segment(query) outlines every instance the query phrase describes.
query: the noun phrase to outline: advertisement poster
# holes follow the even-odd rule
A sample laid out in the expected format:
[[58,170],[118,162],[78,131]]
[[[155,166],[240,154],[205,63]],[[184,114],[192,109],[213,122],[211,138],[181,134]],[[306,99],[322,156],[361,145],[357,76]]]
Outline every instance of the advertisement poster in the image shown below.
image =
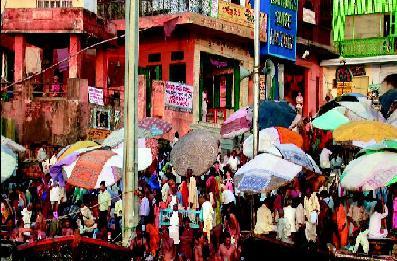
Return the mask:
[[88,87],[89,102],[93,104],[101,105],[102,106],[104,105],[103,98],[103,91],[104,90],[93,87]]
[[166,109],[169,109],[179,111],[192,113],[193,109],[193,87],[182,83],[170,82],[166,82],[165,87],[165,105]]

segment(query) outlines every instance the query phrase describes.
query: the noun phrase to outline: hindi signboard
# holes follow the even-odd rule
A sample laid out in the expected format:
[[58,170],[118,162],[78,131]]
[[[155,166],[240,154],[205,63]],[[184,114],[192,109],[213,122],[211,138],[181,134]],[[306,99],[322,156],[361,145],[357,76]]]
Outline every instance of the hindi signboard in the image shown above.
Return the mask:
[[102,106],[104,105],[103,98],[103,89],[99,89],[94,87],[90,87],[89,85],[88,90],[89,102],[93,104],[101,105]]
[[[247,26],[253,28],[254,26],[254,10],[249,8],[243,7],[242,6],[224,1],[220,1],[218,5],[219,5],[218,14],[218,18],[226,21],[244,26]],[[266,17],[264,13],[261,13],[261,24],[264,23],[264,28],[261,26],[260,28],[263,30],[262,33],[266,33]]]
[[165,82],[165,105],[166,109],[187,112],[192,113],[193,109],[193,87],[182,83],[172,82]]
[[337,95],[340,96],[345,93],[352,93],[353,82],[337,82]]
[[92,128],[88,130],[87,136],[88,140],[104,140],[110,133],[110,131],[109,130],[99,129],[94,129]]

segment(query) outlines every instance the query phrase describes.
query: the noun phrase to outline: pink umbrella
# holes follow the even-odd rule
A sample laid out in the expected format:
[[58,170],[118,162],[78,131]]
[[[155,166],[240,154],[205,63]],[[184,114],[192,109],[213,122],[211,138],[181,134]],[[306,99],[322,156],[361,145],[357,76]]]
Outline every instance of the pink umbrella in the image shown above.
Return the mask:
[[231,115],[226,120],[221,127],[221,134],[222,138],[234,138],[234,137],[242,134],[250,130],[252,122],[252,109],[249,107],[245,107],[240,109]]

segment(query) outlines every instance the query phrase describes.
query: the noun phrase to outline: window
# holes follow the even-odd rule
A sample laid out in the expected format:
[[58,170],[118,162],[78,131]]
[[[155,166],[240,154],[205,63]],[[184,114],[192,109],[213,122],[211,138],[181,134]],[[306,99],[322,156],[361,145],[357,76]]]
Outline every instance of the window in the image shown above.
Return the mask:
[[161,60],[161,53],[156,53],[154,54],[149,54],[148,57],[148,62],[160,62]]
[[180,63],[182,64],[171,64],[169,67],[169,80],[172,82],[177,82],[186,83],[186,64],[184,63]]
[[171,53],[171,60],[174,61],[179,61],[184,60],[184,52],[182,51],[175,51]]
[[73,6],[72,4],[72,0],[37,0],[36,4],[37,8],[69,8]]
[[390,22],[391,22],[390,19],[390,15],[385,15],[384,18],[384,29],[383,36],[386,37],[390,35],[391,34],[390,29],[391,29]]
[[345,33],[345,40],[354,39],[362,39],[379,37],[383,37],[384,33],[384,14],[371,14],[369,15],[364,15],[346,16]]
[[111,111],[108,109],[93,108],[92,123],[92,127],[98,129],[103,129],[110,130]]

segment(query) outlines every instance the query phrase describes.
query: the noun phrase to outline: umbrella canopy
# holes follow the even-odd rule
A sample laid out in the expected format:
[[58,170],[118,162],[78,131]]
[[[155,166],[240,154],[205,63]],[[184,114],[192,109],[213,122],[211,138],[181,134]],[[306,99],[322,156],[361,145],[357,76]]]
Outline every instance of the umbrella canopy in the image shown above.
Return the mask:
[[397,176],[395,176],[392,180],[387,183],[386,186],[391,186],[393,184],[397,183]]
[[334,141],[339,142],[364,141],[369,141],[373,139],[378,142],[383,140],[390,139],[397,139],[397,128],[391,125],[375,121],[358,121],[342,125],[333,132]]
[[152,136],[160,136],[168,132],[172,129],[172,125],[169,123],[159,118],[153,117],[147,117],[140,121],[139,120],[138,126],[150,132]]
[[361,156],[366,154],[370,154],[382,151],[386,151],[397,152],[397,140],[385,140],[380,143],[375,143],[377,144],[367,146],[361,150],[357,153],[356,157]]
[[293,144],[277,144],[273,146],[278,150],[270,149],[269,152],[275,155],[282,157],[283,159],[296,164],[305,168],[306,169],[316,173],[321,174],[320,168],[317,165],[310,155],[305,153],[302,149]]
[[317,114],[318,116],[322,115],[327,112],[339,106],[340,106],[340,104],[334,100],[332,100],[326,103],[322,106],[320,108]]
[[1,136],[1,145],[4,145],[11,149],[12,151],[17,152],[24,152],[27,150],[23,146],[10,139],[5,137],[2,134]]
[[389,184],[396,177],[397,173],[397,153],[391,152],[385,151],[387,152],[378,152],[361,156],[354,160],[349,163],[346,168],[341,177],[341,185],[346,188],[356,190],[360,189],[367,190],[374,190],[378,188],[384,187]]
[[262,101],[259,106],[259,116],[258,120],[259,128],[263,129],[271,127],[284,127],[288,128],[291,124],[295,118],[296,114],[295,110],[286,102],[282,101]]
[[343,102],[339,102],[341,106],[341,107],[334,108],[337,109],[352,121],[367,120],[384,122],[385,120],[381,113],[380,112],[373,109],[371,102],[367,100],[363,100],[359,102],[349,102],[347,101]]
[[174,146],[171,152],[171,162],[174,168],[179,175],[185,175],[187,169],[190,168],[192,169],[195,176],[199,176],[205,173],[210,168],[217,157],[218,151],[218,138],[214,136],[214,134],[210,132],[205,130],[198,129],[190,132],[181,138]]
[[221,134],[222,138],[233,138],[246,132],[250,130],[252,122],[252,109],[249,107],[245,107],[240,109],[231,115],[225,121],[222,125],[221,128]]
[[390,90],[389,90],[379,97],[379,98],[381,105],[381,111],[384,117],[386,117],[389,110],[394,101],[396,101],[397,99],[397,89],[392,89]]
[[302,170],[302,166],[297,165],[272,154],[265,153],[256,156],[256,157],[248,162],[235,173],[235,181],[238,190],[244,192],[257,193],[266,192],[277,188],[290,181]]
[[[117,182],[121,177],[121,170],[123,166],[123,158],[114,151],[101,149],[80,153],[73,153],[63,159],[62,166],[63,174],[66,182],[74,186],[90,190],[99,188],[100,181],[105,181],[106,186],[110,186]],[[53,177],[54,167],[60,165],[60,161],[51,168],[50,172]]]
[[351,95],[341,95],[343,96],[339,96],[334,99],[337,102],[358,102],[360,101],[362,97],[361,98],[357,96]]
[[350,122],[349,119],[340,112],[338,110],[332,109],[331,109],[320,116],[314,119],[312,123],[314,127],[319,129],[326,130],[334,130],[342,125]]
[[[111,132],[107,138],[103,141],[102,146],[116,147],[117,146],[124,142],[124,128],[122,128]],[[150,131],[139,127],[137,129],[137,133],[138,139],[145,138],[151,138],[152,136]]]
[[1,147],[1,182],[3,182],[13,175],[18,165],[17,161],[17,157],[15,153],[7,146],[2,144]]
[[63,159],[74,152],[87,149],[92,149],[99,148],[99,146],[96,142],[86,140],[88,141],[78,141],[75,143],[66,147],[59,152],[57,156],[57,159],[58,161]]
[[[138,148],[138,171],[142,171],[149,167],[153,161],[151,148]],[[124,152],[124,142],[117,147],[112,150],[115,152],[123,158]]]
[[[301,135],[296,132],[290,130],[286,128],[280,127],[273,127],[267,128],[259,131],[259,144],[258,148],[259,152],[264,152],[267,148],[271,147],[276,144],[287,144],[289,143],[294,144],[299,147],[303,147],[303,139]],[[252,158],[253,154],[253,133],[244,141],[243,148],[243,154],[249,157]]]
[[342,96],[352,96],[358,98],[366,98],[366,96],[360,93],[343,93]]

